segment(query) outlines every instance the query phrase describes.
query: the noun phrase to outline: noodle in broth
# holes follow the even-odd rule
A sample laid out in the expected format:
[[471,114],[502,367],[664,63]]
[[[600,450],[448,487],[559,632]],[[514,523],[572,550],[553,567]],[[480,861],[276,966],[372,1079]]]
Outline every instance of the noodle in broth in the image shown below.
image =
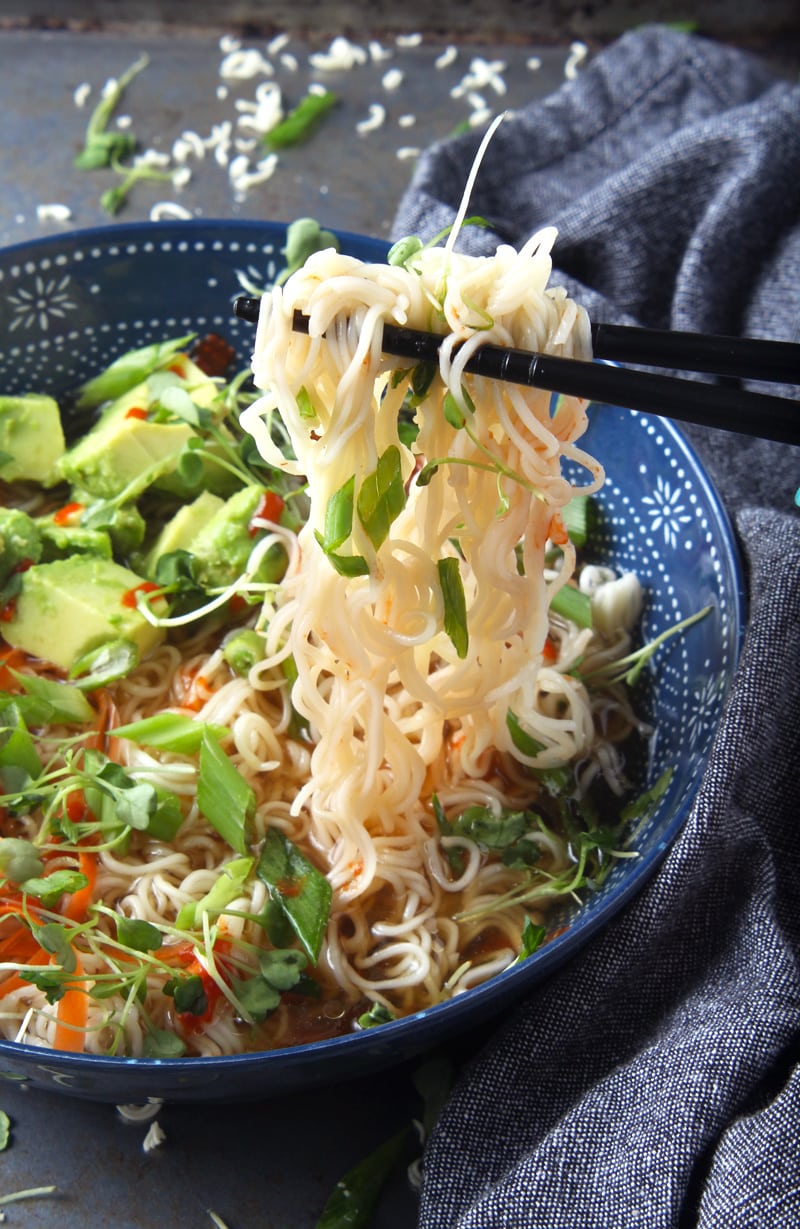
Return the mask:
[[[604,616],[604,631],[579,626],[552,611],[553,600],[582,575],[561,515],[576,493],[563,462],[583,469],[582,495],[599,490],[605,476],[599,463],[578,446],[587,425],[587,403],[465,374],[468,355],[486,342],[590,359],[587,314],[550,280],[553,231],[537,234],[518,251],[504,244],[493,257],[469,257],[446,246],[419,247],[398,264],[369,265],[327,248],[263,298],[252,365],[259,396],[241,415],[241,425],[276,471],[307,483],[308,516],[296,530],[258,517],[262,551],[280,542],[288,563],[280,585],[268,586],[252,625],[263,637],[263,655],[242,678],[224,656],[225,618],[212,615],[195,630],[177,629],[131,673],[103,689],[105,710],[97,744],[134,779],[156,785],[179,797],[185,820],[169,844],[134,830],[126,846],[98,847],[92,932],[71,935],[80,963],[63,985],[88,1000],[70,1049],[141,1055],[154,1035],[173,1031],[185,1053],[207,1055],[295,1044],[346,1031],[373,1004],[391,1018],[440,1002],[493,976],[517,959],[525,926],[544,924],[549,898],[569,894],[575,858],[553,783],[564,766],[578,807],[598,781],[612,798],[626,788],[619,745],[638,724],[618,687],[590,690],[584,677],[628,652],[638,611],[638,586]],[[327,878],[333,897],[319,961],[266,1014],[250,1012],[238,988],[259,970],[270,887],[250,872],[219,911],[198,911],[190,927],[175,924],[184,906],[203,901],[236,859],[197,805],[197,755],[155,750],[114,735],[114,729],[168,710],[230,731],[225,752],[255,796],[251,851],[277,830]],[[0,1011],[2,1035],[49,1046],[66,1044],[58,1000],[20,976],[8,942]],[[385,322],[436,331],[444,335],[438,372],[403,370],[381,347]],[[159,927],[164,940],[137,981],[128,977],[131,953],[114,946],[113,914]],[[165,985],[171,968],[200,982],[204,1000],[187,1012]],[[4,822],[3,834],[41,841],[41,815],[31,811]],[[279,449],[272,426],[279,417],[292,447]],[[308,336],[292,330],[295,309],[308,316]],[[57,741],[75,731],[53,727],[46,736]],[[108,980],[108,997],[85,993]]]

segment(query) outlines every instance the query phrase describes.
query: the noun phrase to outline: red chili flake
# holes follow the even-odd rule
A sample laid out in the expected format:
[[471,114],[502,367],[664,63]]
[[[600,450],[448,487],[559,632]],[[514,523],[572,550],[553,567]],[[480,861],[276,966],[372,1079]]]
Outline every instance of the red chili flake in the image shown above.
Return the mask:
[[146,593],[154,592],[159,590],[159,586],[153,582],[146,581],[124,592],[121,598],[121,604],[127,608],[135,609],[137,605],[137,595],[139,592]]
[[125,419],[147,420],[147,411],[144,407],[133,406],[125,414]]
[[248,604],[245,598],[240,594],[233,594],[229,601],[228,605],[231,613],[239,613],[245,609]]
[[569,540],[569,536],[559,513],[555,513],[551,519],[548,534],[548,536],[553,543],[557,545],[565,545]]
[[84,503],[76,502],[70,502],[59,509],[52,515],[53,523],[60,526],[69,525],[79,518],[85,507]]
[[192,358],[195,364],[206,374],[210,376],[223,376],[235,358],[236,354],[235,349],[219,335],[211,333],[198,341],[192,352]]
[[542,657],[543,655],[543,662],[547,664],[552,664],[558,659],[558,650],[556,645],[552,638],[548,635],[544,643]]
[[259,527],[253,523],[258,519],[265,520],[274,524],[278,524],[285,505],[284,500],[275,492],[267,490],[262,497],[254,513],[248,528],[249,536],[255,536],[259,531]]
[[282,897],[289,898],[295,897],[299,895],[301,890],[301,884],[294,880],[287,879],[277,880],[275,885],[278,892]]
[[16,598],[12,597],[0,610],[0,622],[5,623],[11,622],[14,618],[16,613]]
[[12,572],[14,574],[21,574],[30,569],[33,565],[33,560],[29,558],[22,559],[13,567]]

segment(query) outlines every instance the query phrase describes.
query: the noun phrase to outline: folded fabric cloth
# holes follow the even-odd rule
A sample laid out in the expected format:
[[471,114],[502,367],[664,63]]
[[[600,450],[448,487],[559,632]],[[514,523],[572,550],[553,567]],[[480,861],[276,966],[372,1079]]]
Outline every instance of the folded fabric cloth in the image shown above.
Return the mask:
[[[741,659],[704,780],[686,825],[648,886],[596,939],[503,1022],[463,1071],[426,1148],[420,1218],[422,1229],[536,1229],[796,1227],[800,1224],[800,830],[796,802],[800,739],[800,516],[792,503],[800,480],[800,448],[687,426],[687,432],[733,516],[749,579],[750,617]],[[490,253],[501,239],[518,245],[541,225],[558,227],[554,276],[596,319],[800,341],[800,90],[744,53],[662,27],[644,27],[601,52],[576,80],[504,120],[488,149],[469,208],[491,220],[492,230],[467,229],[459,241],[466,250]],[[472,134],[434,146],[423,156],[395,219],[393,234],[430,237],[453,220],[480,137]]]

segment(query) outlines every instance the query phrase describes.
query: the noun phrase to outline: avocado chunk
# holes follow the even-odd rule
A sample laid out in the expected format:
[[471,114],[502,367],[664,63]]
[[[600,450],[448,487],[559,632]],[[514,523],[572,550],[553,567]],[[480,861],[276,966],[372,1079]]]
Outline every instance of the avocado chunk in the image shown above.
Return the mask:
[[22,396],[0,396],[0,478],[7,482],[23,480],[35,482],[48,486],[58,481],[57,464],[65,451],[65,439],[58,405],[54,399],[46,395],[29,394]]
[[181,489],[180,478],[175,474],[179,453],[195,433],[190,423],[164,415],[165,421],[148,416],[158,408],[167,389],[181,389],[200,409],[209,409],[216,398],[217,386],[184,355],[178,355],[171,370],[157,372],[110,404],[95,424],[60,460],[57,474],[72,486],[98,499],[113,498],[141,478],[143,488],[153,484],[160,485],[170,475],[169,489]]
[[37,563],[41,557],[42,549],[40,534],[35,521],[23,511],[19,509],[0,507],[0,586],[3,586],[11,575],[22,567]]
[[[250,532],[250,523],[264,495],[263,488],[253,485],[242,488],[229,498],[194,538],[188,548],[195,560],[195,574],[198,582],[204,589],[223,588],[231,584],[245,572],[250,555],[259,538]],[[282,545],[276,544],[266,552],[254,579],[267,583],[280,581],[287,565],[287,555]]]
[[49,518],[41,518],[36,521],[40,532],[42,552],[41,558],[44,563],[66,558],[73,554],[92,555],[107,559],[112,559],[111,539],[107,531],[87,528],[77,525],[57,525]]
[[191,503],[183,506],[167,523],[161,531],[147,556],[145,568],[147,575],[154,576],[158,561],[161,557],[179,550],[191,551],[193,541],[215,514],[223,508],[224,502],[220,497],[205,491]]
[[21,589],[15,600],[12,617],[3,622],[2,634],[9,644],[67,670],[84,653],[110,640],[125,639],[135,643],[140,659],[160,645],[165,631],[151,625],[136,608],[130,596],[143,582],[137,574],[112,561],[86,555],[76,555],[69,558],[35,565],[23,573]]

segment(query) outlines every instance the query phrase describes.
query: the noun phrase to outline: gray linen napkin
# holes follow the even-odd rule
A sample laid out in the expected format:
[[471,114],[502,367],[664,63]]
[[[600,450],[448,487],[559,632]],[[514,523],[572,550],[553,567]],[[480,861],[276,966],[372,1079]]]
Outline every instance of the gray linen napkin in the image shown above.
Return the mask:
[[[423,1229],[702,1227],[793,1229],[800,1224],[800,861],[800,518],[792,503],[800,478],[800,448],[687,426],[688,434],[733,516],[748,573],[751,608],[743,654],[700,793],[684,829],[656,875],[635,900],[592,943],[503,1022],[463,1071],[426,1148],[420,1219]],[[628,34],[598,55],[576,80],[503,121],[478,178],[469,211],[491,218],[494,230],[465,233],[464,247],[489,253],[500,238],[517,244],[545,223],[557,226],[556,277],[598,319],[800,341],[800,89],[740,52],[657,26]],[[423,156],[396,216],[393,234],[430,236],[452,221],[480,136],[472,134],[434,146]]]

